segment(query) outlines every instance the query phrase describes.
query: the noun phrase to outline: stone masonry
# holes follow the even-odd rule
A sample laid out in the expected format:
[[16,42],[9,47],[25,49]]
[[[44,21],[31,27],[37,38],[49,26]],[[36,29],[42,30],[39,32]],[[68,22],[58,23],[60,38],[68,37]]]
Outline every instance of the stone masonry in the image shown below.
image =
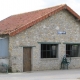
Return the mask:
[[[34,46],[36,47],[32,47],[31,60],[32,67],[32,71],[45,70],[51,70],[60,69],[60,66],[62,58],[65,54],[66,46],[65,42],[72,43],[70,42],[75,43],[80,43],[80,22],[71,14],[67,11],[65,10],[63,10],[59,12],[58,13],[53,15],[42,21],[33,26],[22,32],[14,36],[10,37],[9,38],[9,48],[10,60],[10,64],[12,67],[12,71],[14,72],[18,72],[16,71],[22,72],[23,70],[23,47],[21,46]],[[41,45],[41,44],[37,42],[60,42],[60,44],[58,46],[58,58],[53,58],[49,59],[47,58],[43,59],[42,60],[40,51]],[[73,57],[69,66],[69,68],[80,68],[80,57]],[[59,31],[64,31],[67,33],[65,34],[60,34],[56,33]]]

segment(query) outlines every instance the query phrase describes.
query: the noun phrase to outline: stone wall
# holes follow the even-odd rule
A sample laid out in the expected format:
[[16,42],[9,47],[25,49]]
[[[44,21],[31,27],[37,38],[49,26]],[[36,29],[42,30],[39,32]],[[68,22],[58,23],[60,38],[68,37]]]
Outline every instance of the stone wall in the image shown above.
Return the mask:
[[[60,65],[63,55],[65,55],[66,45],[62,43],[66,42],[71,42],[76,43],[76,42],[80,43],[80,22],[78,22],[76,18],[69,13],[68,11],[64,10],[62,11],[58,12],[60,13],[55,14],[52,16],[38,23],[32,27],[20,33],[15,36],[9,38],[9,43],[10,41],[9,45],[10,59],[10,64],[12,67],[13,72],[20,71],[22,72],[23,70],[23,47],[21,46],[36,46],[32,48],[32,50],[31,57],[32,57],[31,61],[32,65],[32,69],[33,71],[36,70],[47,70],[60,69]],[[61,44],[58,45],[58,58],[45,59],[41,59],[40,47],[41,45],[37,42],[60,42]],[[72,58],[71,65],[70,63],[69,68],[80,68],[80,63],[77,62],[80,62],[80,58],[78,57],[74,58]],[[59,31],[64,31],[67,33],[65,34],[60,34],[56,33]]]

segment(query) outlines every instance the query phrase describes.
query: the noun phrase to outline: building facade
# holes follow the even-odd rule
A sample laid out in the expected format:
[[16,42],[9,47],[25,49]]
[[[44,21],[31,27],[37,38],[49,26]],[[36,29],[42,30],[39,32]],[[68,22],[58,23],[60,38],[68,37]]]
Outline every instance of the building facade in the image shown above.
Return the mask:
[[[61,62],[64,55],[66,55],[67,58],[70,58],[67,56],[71,56],[71,61],[69,65],[69,69],[73,69],[80,68],[80,36],[80,22],[72,13],[67,10],[63,9],[58,12],[54,14],[53,14],[45,19],[40,21],[39,22],[35,24],[31,27],[13,36],[6,35],[8,36],[8,45],[6,45],[10,48],[6,50],[9,50],[9,57],[6,63],[7,63],[12,67],[12,71],[15,72],[31,71],[48,70],[55,70],[60,69],[61,65]],[[5,37],[4,35],[3,38]],[[7,60],[3,61],[4,62]],[[2,39],[2,36],[1,37]]]

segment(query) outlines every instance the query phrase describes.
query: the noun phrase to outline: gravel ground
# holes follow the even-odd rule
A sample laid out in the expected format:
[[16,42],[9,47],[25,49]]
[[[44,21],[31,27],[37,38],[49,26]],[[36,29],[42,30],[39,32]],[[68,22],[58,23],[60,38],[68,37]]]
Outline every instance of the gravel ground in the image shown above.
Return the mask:
[[80,69],[74,69],[76,70],[71,69],[73,70],[59,70],[45,71],[40,71],[32,72],[34,71],[30,72],[16,73],[2,73],[4,74],[0,73],[0,80],[80,80]]

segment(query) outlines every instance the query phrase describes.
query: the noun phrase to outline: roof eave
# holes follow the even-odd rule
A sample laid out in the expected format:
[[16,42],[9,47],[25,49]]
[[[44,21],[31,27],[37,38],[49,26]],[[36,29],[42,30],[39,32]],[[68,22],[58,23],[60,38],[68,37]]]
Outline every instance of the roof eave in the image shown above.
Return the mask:
[[66,4],[66,9],[74,16],[79,20],[80,20],[80,16],[68,6]]
[[20,32],[26,29],[27,28],[28,28],[41,21],[53,15],[54,14],[55,14],[63,9],[64,9],[64,7],[65,5],[62,6],[49,13],[37,19],[26,25],[20,28],[10,32],[9,34],[10,36],[14,36]]
[[65,4],[63,5],[51,12],[33,21],[29,23],[24,26],[22,26],[22,27],[10,32],[9,35],[12,36],[13,36],[21,32],[27,28],[28,28],[43,20],[49,17],[49,16],[53,16],[51,15],[55,14],[60,11],[66,9],[67,10],[74,16],[78,19],[79,22],[80,20],[80,16],[68,6]]

